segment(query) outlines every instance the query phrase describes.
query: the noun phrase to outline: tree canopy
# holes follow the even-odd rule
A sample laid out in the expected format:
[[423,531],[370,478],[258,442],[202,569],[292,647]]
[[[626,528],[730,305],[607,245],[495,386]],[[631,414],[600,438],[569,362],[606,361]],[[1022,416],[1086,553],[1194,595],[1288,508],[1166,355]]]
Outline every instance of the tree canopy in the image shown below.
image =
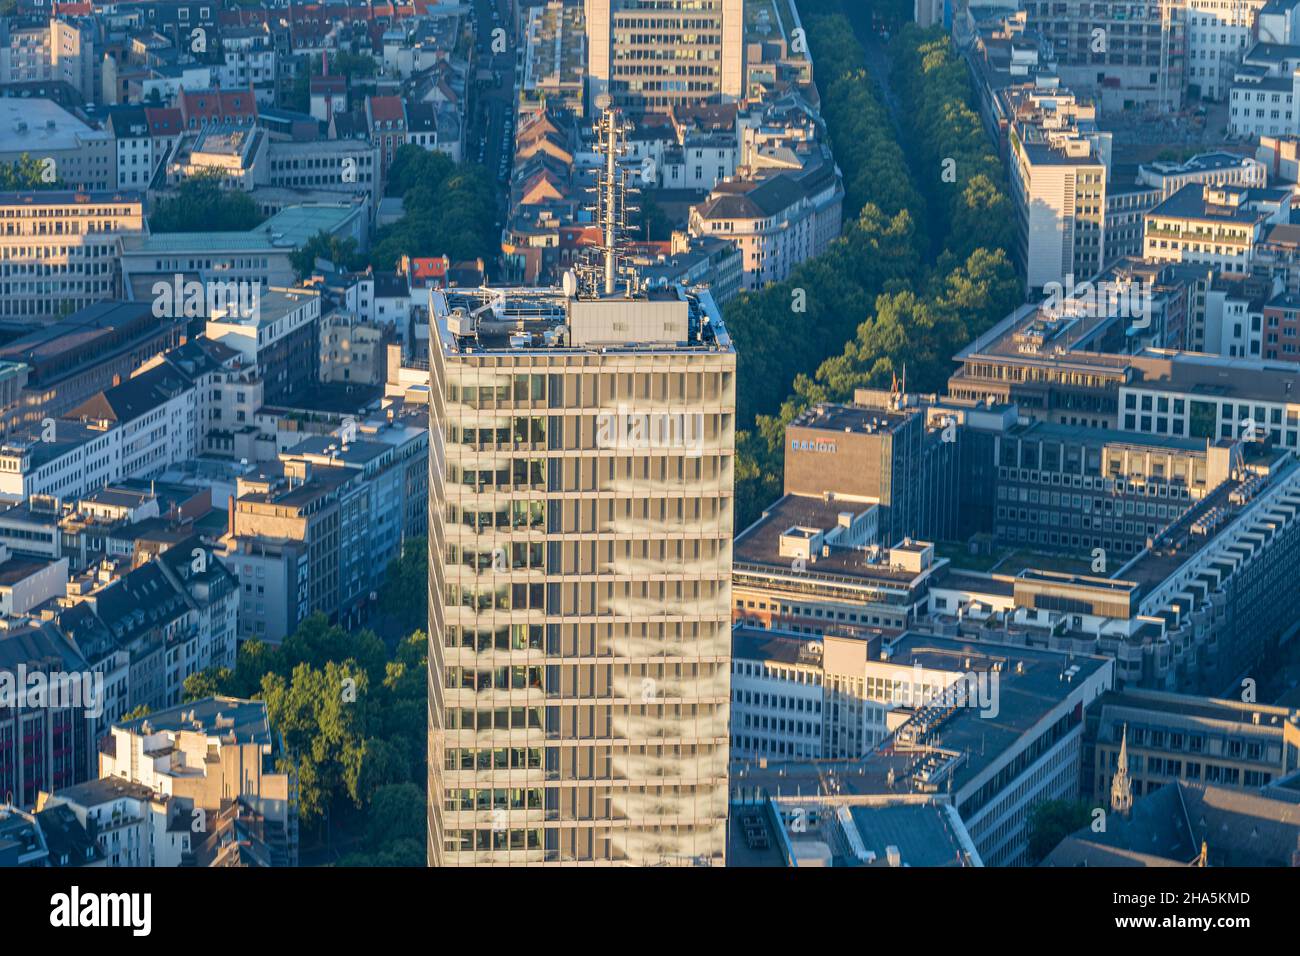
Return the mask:
[[443,153],[427,151],[413,144],[399,148],[389,172],[387,195],[403,197],[404,215],[399,221],[379,230],[370,252],[370,261],[377,270],[391,271],[403,255],[414,257],[446,255],[452,260],[492,259],[499,250],[499,237],[494,226],[496,203],[494,189],[484,168],[475,164],[457,164]]
[[[828,136],[844,177],[846,227],[842,236],[819,256],[796,267],[788,280],[736,298],[723,313],[738,352],[737,528],[750,524],[782,491],[784,427],[813,402],[851,402],[856,387],[888,387],[906,366],[909,390],[942,391],[954,352],[1012,309],[1020,298],[1020,284],[1009,254],[1013,214],[1000,165],[969,102],[972,95],[967,75],[943,31],[906,27],[891,41],[891,55],[898,66],[890,83],[904,113],[896,127],[865,64],[865,53],[854,31],[869,30],[873,7],[833,0],[800,0],[801,18],[807,29]],[[897,23],[897,5],[883,4],[877,11],[887,23]],[[955,180],[943,177],[944,159],[954,159]],[[792,382],[789,397],[782,402],[779,382]]]
[[35,158],[24,152],[16,161],[9,163],[0,163],[0,191],[22,191],[67,188],[58,178],[57,167],[52,159],[47,161]]
[[250,195],[238,190],[223,190],[218,173],[205,173],[184,180],[173,195],[161,201],[150,218],[150,230],[156,233],[181,232],[221,232],[246,231],[260,224],[264,219]]
[[[409,790],[392,789],[415,786],[422,794],[427,764],[427,636],[417,629],[390,650],[371,630],[345,631],[318,614],[306,620],[279,648],[254,640],[240,645],[235,668],[214,668],[188,677],[184,685],[185,702],[217,694],[265,700],[271,725],[283,735],[287,752],[281,767],[295,769],[299,783],[299,815],[304,828],[319,831],[327,819],[352,830],[382,837],[367,844],[370,856],[396,861],[381,865],[422,865],[424,850],[424,799],[414,808]],[[419,846],[419,860],[413,862],[411,840]]]

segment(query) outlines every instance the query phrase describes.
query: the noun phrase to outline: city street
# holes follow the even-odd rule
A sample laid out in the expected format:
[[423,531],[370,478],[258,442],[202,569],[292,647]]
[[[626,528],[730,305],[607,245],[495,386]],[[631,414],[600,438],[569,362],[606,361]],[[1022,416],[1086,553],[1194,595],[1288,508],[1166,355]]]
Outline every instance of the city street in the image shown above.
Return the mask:
[[[521,55],[508,0],[475,0],[476,32],[480,82],[475,110],[467,143],[466,159],[484,165],[499,184],[498,200],[499,222],[504,223],[508,208],[507,182],[512,154],[515,88]],[[493,36],[496,29],[505,30],[505,51],[493,53]]]

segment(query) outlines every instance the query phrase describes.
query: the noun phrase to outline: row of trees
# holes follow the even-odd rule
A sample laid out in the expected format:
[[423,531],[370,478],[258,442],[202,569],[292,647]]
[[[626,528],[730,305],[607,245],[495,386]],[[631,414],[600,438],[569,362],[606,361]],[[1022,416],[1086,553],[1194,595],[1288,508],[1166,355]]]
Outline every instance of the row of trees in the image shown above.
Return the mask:
[[919,186],[926,196],[930,219],[927,225],[935,244],[932,253],[948,256],[951,263],[960,263],[978,248],[1012,250],[1014,239],[1015,209],[1003,186],[1003,165],[991,146],[977,111],[970,106],[971,90],[967,68],[945,33],[936,28],[925,30],[908,23],[891,42],[891,85],[902,103],[909,154],[916,158]]
[[[425,865],[425,782],[427,778],[427,638],[423,628],[415,630],[391,649],[371,630],[345,631],[318,614],[307,620],[279,648],[256,640],[240,645],[235,668],[215,668],[190,676],[183,687],[186,702],[217,694],[265,700],[271,725],[283,735],[288,755],[283,760],[298,773],[300,824],[318,838],[337,831],[364,844],[366,850],[343,857],[341,865]],[[409,562],[411,553],[423,553],[422,540],[394,564]]]
[[444,154],[409,145],[399,149],[389,170],[388,195],[404,198],[404,215],[401,220],[380,230],[371,249],[370,262],[379,270],[392,270],[403,255],[412,256],[446,255],[454,261],[481,258],[490,262],[499,250],[499,236],[495,227],[496,207],[494,187],[486,170],[475,164],[457,164]]
[[924,204],[909,180],[905,156],[890,131],[889,118],[861,65],[861,49],[842,15],[805,17],[804,22],[816,54],[818,83],[832,147],[846,183],[844,234],[822,255],[798,266],[787,281],[736,298],[725,307],[724,320],[737,348],[739,368],[738,420],[743,424],[779,408],[781,395],[798,374],[810,370],[842,346],[878,293],[892,283],[911,281],[920,269],[920,247],[911,210]]
[[[1012,212],[1002,184],[1003,175],[968,104],[970,89],[941,32],[908,28],[893,41],[899,57],[920,57],[926,63],[897,90],[909,118],[902,123],[903,144],[885,134],[894,128],[864,67],[864,52],[837,0],[801,0],[800,11],[812,46],[823,110],[836,157],[852,190],[846,197],[846,214],[857,214],[842,238],[821,256],[799,268],[788,281],[736,301],[726,315],[750,389],[772,394],[772,381],[789,369],[793,392],[781,405],[740,392],[736,482],[737,528],[749,524],[781,493],[785,426],[809,405],[822,401],[850,401],[856,387],[887,387],[906,370],[909,390],[941,391],[950,372],[952,353],[1015,306],[1020,296],[1019,282],[1007,250]],[[957,179],[948,181],[925,163],[945,149],[946,129],[955,137],[941,157],[956,159]],[[792,314],[791,301],[802,288],[807,311]],[[871,14],[854,7],[858,29],[867,30]],[[941,114],[929,119],[916,116],[922,108]],[[995,227],[981,221],[991,215],[999,218]]]

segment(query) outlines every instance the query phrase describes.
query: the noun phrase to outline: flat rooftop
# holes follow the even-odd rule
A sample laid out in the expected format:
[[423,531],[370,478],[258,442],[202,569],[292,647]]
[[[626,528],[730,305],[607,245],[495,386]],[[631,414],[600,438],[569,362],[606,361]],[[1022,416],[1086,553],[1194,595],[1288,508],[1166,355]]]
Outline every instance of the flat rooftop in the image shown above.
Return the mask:
[[[908,632],[888,644],[886,660],[897,666],[980,674],[997,670],[997,692],[993,693],[992,674],[986,679],[997,712],[972,705],[955,707],[946,718],[932,724],[926,743],[956,757],[949,770],[954,793],[1001,759],[1004,754],[1065,701],[1078,685],[1113,665],[1110,659],[1027,647],[999,645]],[[912,775],[920,766],[920,751],[897,747],[895,734],[862,760],[809,760],[786,762],[767,761],[765,767],[755,760],[732,765],[732,794],[814,794],[828,792],[862,796],[936,792],[913,784]]]
[[803,411],[791,424],[795,426],[822,429],[833,432],[853,432],[872,434],[886,431],[892,432],[923,411],[914,408],[903,412],[851,405],[831,404],[819,404]]
[[673,287],[642,290],[631,295],[593,298],[567,295],[561,288],[452,288],[430,291],[431,325],[445,356],[491,353],[565,353],[652,352],[717,353],[734,351],[718,308],[708,290]]
[[[859,513],[873,506],[870,502],[786,495],[766,509],[762,517],[739,535],[733,545],[733,564],[765,566],[774,570],[791,571],[791,558],[780,555],[780,538],[793,528],[833,529],[837,526],[839,515],[844,512]],[[866,550],[832,547],[829,555],[816,555],[799,573],[801,577],[812,579],[853,579],[866,587],[874,583],[908,590],[919,584],[930,571],[912,572],[888,564],[888,549],[880,549],[881,560],[873,561]]]
[[148,787],[123,778],[111,777],[103,777],[69,787],[60,788],[55,795],[80,806],[92,808],[117,799],[128,797],[147,801],[154,797],[153,791]]
[[[1281,725],[1295,713],[1290,708],[1238,701],[1138,689],[1127,689],[1123,691],[1109,691],[1099,699],[1098,704],[1103,708],[1122,708],[1256,727],[1260,730],[1281,732]],[[1259,724],[1254,723],[1256,714],[1260,716]]]
[[[1292,474],[1300,465],[1295,459],[1290,459],[1272,474],[1266,476],[1264,485],[1245,503],[1237,504],[1232,501],[1233,494],[1244,482],[1235,478],[1229,478],[1186,511],[1161,534],[1152,547],[1141,552],[1116,572],[1116,576],[1136,582],[1144,595],[1155,589],[1186,563],[1219,540],[1237,519],[1252,508],[1256,499],[1283,477]],[[1223,517],[1208,534],[1194,532],[1194,528],[1205,516],[1217,510]]]
[[361,207],[349,202],[333,203],[309,203],[287,207],[251,230],[240,232],[188,232],[156,233],[148,236],[132,237],[125,245],[125,253],[139,255],[190,252],[200,249],[214,253],[265,250],[290,252],[305,245],[317,232],[336,233],[349,221],[361,214]]
[[233,734],[238,743],[250,743],[272,744],[273,739],[264,702],[227,697],[210,697],[205,699],[155,712],[138,719],[113,725],[137,735],[145,733],[144,726],[148,725],[150,734],[192,732],[224,737]]
[[0,152],[7,155],[27,153],[33,156],[47,155],[51,152],[80,149],[85,143],[98,140],[106,143],[112,138],[107,131],[93,129],[49,99],[0,97]]

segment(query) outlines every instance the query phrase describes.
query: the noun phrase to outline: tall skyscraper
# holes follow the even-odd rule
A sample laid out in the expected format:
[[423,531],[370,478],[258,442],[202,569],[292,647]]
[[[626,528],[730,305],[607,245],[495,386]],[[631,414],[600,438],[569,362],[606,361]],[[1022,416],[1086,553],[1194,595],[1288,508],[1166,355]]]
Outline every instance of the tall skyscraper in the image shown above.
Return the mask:
[[744,26],[744,0],[584,0],[588,53],[589,103],[594,104],[601,93],[612,94],[615,104],[636,111],[665,112],[677,104],[696,104],[738,99],[743,92]]
[[429,865],[721,865],[725,856],[730,658],[730,576],[733,523],[735,353],[709,292],[640,287],[622,268],[625,174],[615,161],[622,121],[610,110],[599,127],[610,149],[598,196],[604,239],[581,281],[567,275],[564,289],[448,289],[431,295]]

